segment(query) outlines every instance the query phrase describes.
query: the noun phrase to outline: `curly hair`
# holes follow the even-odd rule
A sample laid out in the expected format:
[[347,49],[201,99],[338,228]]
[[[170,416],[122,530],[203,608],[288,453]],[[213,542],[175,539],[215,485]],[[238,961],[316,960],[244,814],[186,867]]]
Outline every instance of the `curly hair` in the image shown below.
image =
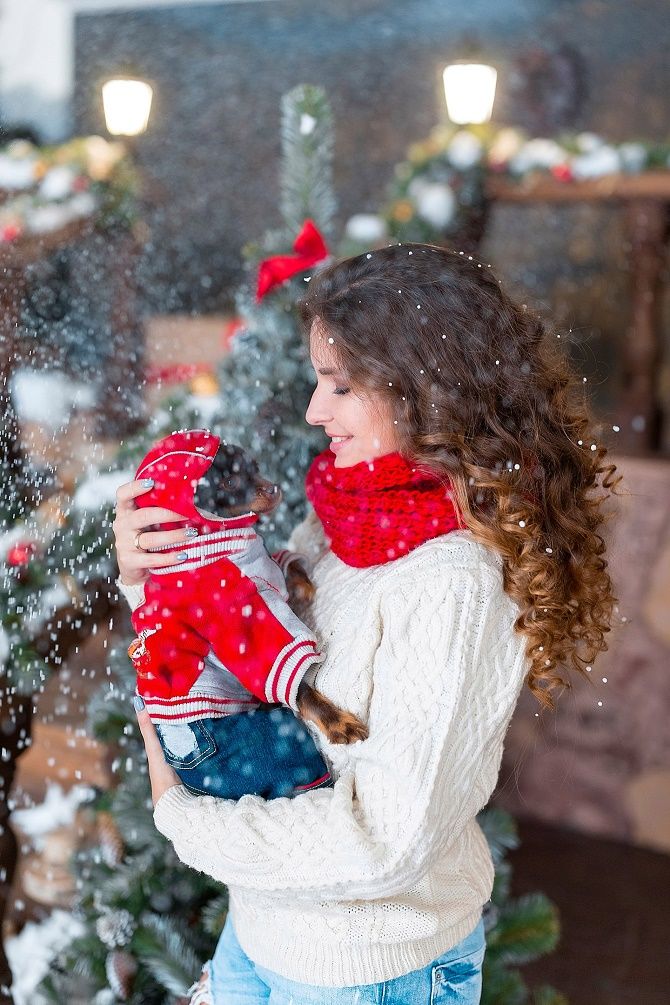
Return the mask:
[[514,629],[527,637],[528,674],[525,682],[543,708],[555,709],[552,690],[573,687],[564,670],[573,668],[589,681],[588,670],[598,653],[608,648],[606,640],[617,598],[613,596],[601,528],[607,517],[604,505],[621,479],[613,463],[603,463],[608,450],[595,440],[597,426],[590,413],[582,382],[555,346],[556,339],[539,316],[510,298],[489,268],[470,255],[431,245],[404,242],[327,265],[312,276],[307,294],[297,305],[307,340],[314,321],[331,336],[339,365],[358,394],[389,404],[401,453],[436,473],[451,489],[465,525],[477,540],[496,550],[503,559],[503,587],[521,610]]

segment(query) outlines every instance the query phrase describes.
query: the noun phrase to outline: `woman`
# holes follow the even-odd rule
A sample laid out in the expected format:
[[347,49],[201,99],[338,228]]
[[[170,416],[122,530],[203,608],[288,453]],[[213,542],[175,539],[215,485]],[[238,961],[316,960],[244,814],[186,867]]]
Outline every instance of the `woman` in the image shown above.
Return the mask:
[[[145,712],[138,713],[150,763],[156,827],[171,840],[181,860],[229,885],[230,912],[215,955],[192,1001],[218,1003],[403,1003],[479,1002],[485,943],[481,909],[492,892],[494,872],[488,845],[475,818],[494,790],[509,722],[524,680],[543,707],[553,708],[552,690],[571,686],[563,673],[569,666],[582,674],[605,644],[614,600],[603,554],[601,505],[616,482],[593,433],[580,382],[555,352],[539,319],[511,301],[489,269],[468,256],[425,244],[396,245],[330,265],[314,275],[300,309],[318,382],[305,417],[332,437],[330,449],[315,459],[305,483],[311,511],[288,543],[308,560],[317,594],[308,619],[328,654],[313,678],[320,691],[367,722],[370,737],[349,746],[330,746],[313,730],[336,779],[334,788],[271,801],[248,795],[236,802],[191,795],[166,764]],[[140,602],[147,570],[174,561],[174,554],[146,554],[146,549],[180,543],[178,532],[148,533],[145,528],[169,514],[133,509],[142,485],[132,482],[119,489],[116,532],[121,585],[132,606]]]

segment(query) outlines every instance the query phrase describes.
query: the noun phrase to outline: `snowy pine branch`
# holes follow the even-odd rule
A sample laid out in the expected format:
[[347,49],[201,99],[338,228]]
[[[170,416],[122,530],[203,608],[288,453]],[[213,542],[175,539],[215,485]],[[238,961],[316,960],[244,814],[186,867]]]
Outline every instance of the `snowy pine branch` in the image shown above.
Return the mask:
[[298,234],[306,218],[311,218],[328,239],[332,237],[336,204],[332,181],[332,165],[334,138],[332,113],[323,89],[312,85],[300,85],[282,97],[282,119],[281,214],[291,234]]

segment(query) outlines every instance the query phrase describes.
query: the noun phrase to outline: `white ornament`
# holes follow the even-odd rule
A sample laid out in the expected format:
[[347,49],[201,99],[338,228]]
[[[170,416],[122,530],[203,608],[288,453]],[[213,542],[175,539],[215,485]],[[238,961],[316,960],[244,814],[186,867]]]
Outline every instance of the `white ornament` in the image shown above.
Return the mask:
[[318,121],[312,116],[306,113],[302,113],[300,121],[300,131],[301,135],[310,135],[313,131]]
[[565,152],[555,141],[544,138],[536,138],[525,143],[514,157],[509,161],[509,168],[514,173],[523,174],[535,168],[546,169],[556,166],[565,162],[566,158]]
[[415,203],[418,215],[436,229],[444,229],[451,223],[455,215],[457,204],[457,200],[451,187],[443,183],[431,182],[415,179],[408,188],[408,193]]
[[35,183],[35,163],[33,159],[26,160],[14,158],[3,153],[0,157],[0,188],[7,190],[20,190],[29,188]]
[[584,153],[592,152],[604,144],[603,140],[599,135],[592,132],[584,132],[576,136],[575,142],[579,150]]
[[71,194],[73,190],[73,186],[76,176],[74,171],[70,167],[63,165],[59,165],[50,169],[45,175],[39,187],[39,193],[42,198],[48,201],[55,201],[64,199]]
[[447,152],[450,163],[458,170],[467,170],[481,161],[484,151],[484,145],[475,135],[467,130],[459,130],[448,143]]
[[98,205],[98,201],[94,195],[90,191],[78,193],[69,200],[68,204],[71,213],[74,218],[82,218],[90,216],[96,211]]
[[643,144],[632,142],[620,144],[618,151],[621,162],[622,169],[627,172],[632,173],[639,173],[645,168],[647,161],[647,152]]
[[582,179],[595,178],[619,172],[621,165],[620,158],[615,148],[607,145],[603,145],[592,151],[573,158],[571,165],[572,171],[575,178]]
[[346,236],[352,240],[363,243],[373,243],[382,239],[387,236],[387,230],[386,223],[380,215],[369,213],[360,213],[354,215],[347,221],[345,229]]

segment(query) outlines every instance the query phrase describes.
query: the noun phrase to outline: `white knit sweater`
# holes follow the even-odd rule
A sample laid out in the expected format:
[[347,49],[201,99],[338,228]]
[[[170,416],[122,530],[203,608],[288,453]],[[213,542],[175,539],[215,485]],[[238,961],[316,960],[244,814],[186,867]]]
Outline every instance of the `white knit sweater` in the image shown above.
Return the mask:
[[[386,981],[424,966],[465,937],[475,927],[492,890],[494,871],[487,842],[474,817],[488,800],[498,777],[505,734],[528,668],[523,638],[512,630],[519,609],[503,591],[501,559],[464,530],[433,539],[393,562],[363,569],[348,567],[328,549],[319,520],[312,510],[294,532],[288,546],[310,558],[317,597],[304,619],[326,648],[326,661],[308,672],[320,692],[369,723],[369,738],[350,745],[331,745],[313,724],[307,724],[332,770],[335,787],[268,801],[250,794],[236,802],[191,794],[181,784],[167,790],[154,809],[155,826],[172,842],[181,861],[229,886],[231,916],[240,945],[252,960],[292,980],[330,988]],[[141,601],[143,590],[120,585],[132,606]]]

